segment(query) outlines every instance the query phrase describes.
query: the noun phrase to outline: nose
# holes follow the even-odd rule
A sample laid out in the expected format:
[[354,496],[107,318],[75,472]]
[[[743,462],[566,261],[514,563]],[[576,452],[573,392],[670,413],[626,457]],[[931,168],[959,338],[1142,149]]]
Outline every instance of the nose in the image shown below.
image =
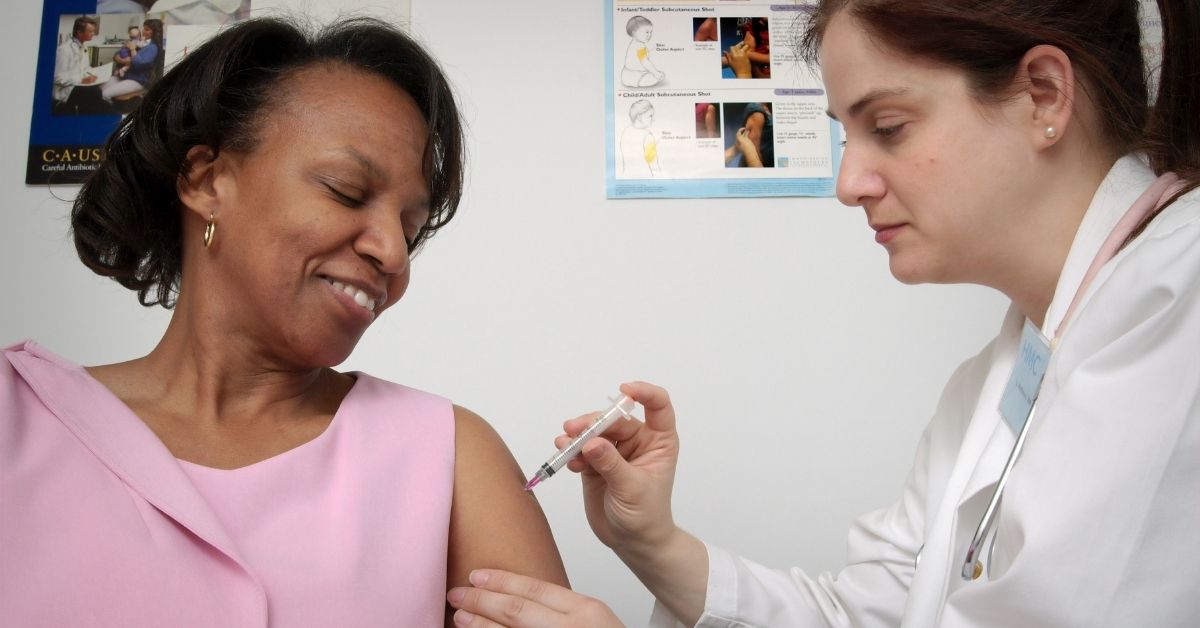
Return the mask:
[[391,275],[400,274],[407,269],[409,262],[409,250],[401,218],[397,212],[386,212],[380,211],[369,219],[355,242],[355,249],[360,255],[369,260],[380,273]]
[[843,204],[849,206],[861,206],[873,199],[881,198],[885,191],[885,186],[882,178],[860,149],[848,143],[843,153],[836,182],[836,194],[839,201]]

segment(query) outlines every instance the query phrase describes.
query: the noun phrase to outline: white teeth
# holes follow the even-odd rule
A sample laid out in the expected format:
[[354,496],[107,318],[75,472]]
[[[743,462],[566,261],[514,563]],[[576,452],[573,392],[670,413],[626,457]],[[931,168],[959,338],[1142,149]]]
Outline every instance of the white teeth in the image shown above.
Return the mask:
[[366,309],[373,311],[375,307],[375,301],[367,295],[367,293],[353,286],[344,284],[338,281],[330,279],[329,281],[334,288],[343,292],[352,298],[356,304]]

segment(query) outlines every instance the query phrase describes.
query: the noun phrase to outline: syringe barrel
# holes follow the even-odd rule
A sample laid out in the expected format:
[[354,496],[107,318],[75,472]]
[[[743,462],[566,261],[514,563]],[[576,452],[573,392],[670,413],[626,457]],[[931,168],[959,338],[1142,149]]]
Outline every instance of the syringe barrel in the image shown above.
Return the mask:
[[633,409],[634,403],[630,397],[624,395],[616,401],[583,431],[567,445],[563,448],[546,463],[556,472],[564,466],[579,453],[584,445],[594,437],[600,435],[618,419],[622,416],[632,417],[629,412]]

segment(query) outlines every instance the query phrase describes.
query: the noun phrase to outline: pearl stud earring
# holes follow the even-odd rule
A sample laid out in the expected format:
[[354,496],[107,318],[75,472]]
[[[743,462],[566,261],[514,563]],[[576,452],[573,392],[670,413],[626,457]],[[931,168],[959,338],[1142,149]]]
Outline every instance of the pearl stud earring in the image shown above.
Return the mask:
[[1055,128],[1051,126],[1052,127],[1047,127],[1044,134],[1046,138],[1051,139],[1055,138],[1057,136],[1057,132]]

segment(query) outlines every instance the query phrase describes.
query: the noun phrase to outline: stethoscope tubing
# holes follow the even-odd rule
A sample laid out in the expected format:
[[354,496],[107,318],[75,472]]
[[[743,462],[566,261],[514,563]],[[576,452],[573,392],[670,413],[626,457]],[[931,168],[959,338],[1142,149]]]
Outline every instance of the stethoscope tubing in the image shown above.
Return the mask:
[[968,547],[961,574],[962,578],[969,581],[978,578],[982,570],[979,558],[979,552],[989,533],[995,521],[1006,484],[1017,459],[1020,454],[1036,413],[1038,398],[1035,397],[1027,417],[998,480],[987,507],[978,525],[971,542]]

